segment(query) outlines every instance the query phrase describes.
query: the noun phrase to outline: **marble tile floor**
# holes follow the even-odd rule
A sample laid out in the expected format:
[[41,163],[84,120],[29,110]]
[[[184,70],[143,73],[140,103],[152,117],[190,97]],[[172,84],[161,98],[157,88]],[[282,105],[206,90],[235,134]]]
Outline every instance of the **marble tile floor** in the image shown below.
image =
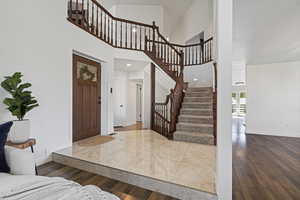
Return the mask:
[[150,130],[136,130],[134,131],[119,132],[113,136],[97,136],[74,143],[72,147],[67,148],[54,153],[54,156],[64,156],[67,158],[72,158],[102,166],[120,170],[142,176],[185,187],[216,195],[215,182],[215,166],[216,146],[170,141],[157,133]]

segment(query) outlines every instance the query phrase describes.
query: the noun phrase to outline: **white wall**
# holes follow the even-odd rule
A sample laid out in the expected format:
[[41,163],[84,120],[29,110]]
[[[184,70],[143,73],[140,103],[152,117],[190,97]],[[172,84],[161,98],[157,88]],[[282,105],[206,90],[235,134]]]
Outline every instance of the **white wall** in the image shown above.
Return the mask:
[[210,38],[208,37],[212,36],[213,30],[213,1],[211,0],[194,0],[187,11],[186,12],[181,21],[178,22],[178,27],[175,31],[174,29],[172,36],[171,34],[171,40],[174,42],[179,43],[183,43],[183,44],[194,36],[198,34],[203,31],[205,32],[205,38]]
[[[158,67],[156,67],[155,74],[155,101],[158,102],[164,102],[166,98],[166,96],[170,94],[170,89],[174,89],[176,82],[171,78],[164,72]],[[147,76],[147,79],[151,79],[150,71],[151,65],[148,65],[144,70],[144,76]]]
[[139,71],[133,72],[128,73],[128,79],[133,80],[143,80],[144,72],[143,70]]
[[217,50],[218,76],[218,88],[217,93],[218,97],[217,106],[217,162],[216,168],[217,172],[217,183],[216,187],[219,200],[232,200],[232,112],[231,100],[232,82],[232,10],[233,4],[232,0],[214,0],[214,4],[216,7],[216,22]]
[[164,90],[170,91],[171,88],[172,90],[175,86],[176,82],[163,71],[161,71],[163,70],[159,68],[161,67],[156,66],[155,75],[156,75],[155,80],[156,78],[156,84],[160,85],[160,87],[164,88]]
[[115,50],[114,48],[114,54],[115,58],[129,60],[142,61],[147,62],[151,62],[151,60],[144,52],[140,51],[128,50],[116,48]]
[[232,63],[232,85],[241,85],[236,83],[243,83],[241,82],[245,83],[243,85],[247,84],[246,83],[246,63],[243,61],[237,61]]
[[[0,13],[1,26],[0,49],[0,82],[4,76],[19,71],[25,75],[24,80],[32,83],[34,85],[31,89],[39,102],[40,106],[29,113],[26,117],[31,120],[31,137],[37,138],[36,156],[39,163],[45,161],[52,152],[71,145],[72,141],[72,50],[76,50],[105,61],[102,67],[102,126],[101,134],[108,134],[113,130],[112,123],[112,100],[108,89],[112,86],[113,50],[107,45],[71,24],[66,19],[67,1],[29,0],[22,0],[18,1],[5,1],[0,5],[4,8]],[[9,113],[5,110],[4,105],[0,103],[0,120],[4,121],[12,119]],[[0,101],[1,103],[7,93],[0,89]]]
[[203,65],[190,66],[186,66],[184,69],[184,81],[189,83],[189,87],[212,87],[213,85],[213,78],[214,76],[213,65],[212,63],[208,63]]
[[170,94],[170,90],[167,90],[158,83],[156,81],[155,88],[155,102],[160,103],[161,103],[165,102],[166,98],[166,96]]
[[[276,1],[276,5],[274,0],[253,0],[249,1],[243,0],[236,0],[234,3],[234,56],[235,60],[246,60],[248,64],[254,65],[263,64],[298,61],[300,57],[300,37],[299,39],[300,31],[300,5],[298,0],[292,0]],[[268,26],[269,23],[272,26]]]
[[247,66],[247,101],[246,132],[249,133],[282,136],[300,137],[300,125],[299,121],[300,117],[300,61],[296,62],[282,63],[259,65],[255,65]]
[[114,115],[113,113],[114,126],[125,126],[127,123],[126,119],[127,109],[127,93],[128,81],[127,72],[121,71],[114,71],[114,78],[113,97],[113,104],[114,109],[113,110]]
[[155,21],[156,25],[160,27],[163,31],[164,19],[163,8],[162,6],[150,5],[116,5],[115,8],[115,14],[116,16],[121,18],[140,22],[144,23],[149,24],[151,25],[153,21]]

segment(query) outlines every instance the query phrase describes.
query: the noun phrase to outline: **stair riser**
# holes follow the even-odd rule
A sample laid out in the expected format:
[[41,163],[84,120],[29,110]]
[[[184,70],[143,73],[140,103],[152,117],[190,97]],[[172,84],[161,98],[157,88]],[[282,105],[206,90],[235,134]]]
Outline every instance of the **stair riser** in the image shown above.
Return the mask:
[[190,92],[212,92],[212,88],[187,88],[187,90],[185,91]]
[[179,117],[179,122],[188,123],[192,123],[207,124],[213,124],[213,119],[211,118],[200,118],[184,117]]
[[194,102],[207,103],[211,103],[213,101],[212,98],[184,98],[184,102]]
[[189,115],[204,116],[212,116],[212,111],[203,111],[199,110],[201,111],[193,110],[187,110],[181,109],[180,115],[181,114]]
[[183,135],[177,134],[175,132],[174,136],[174,140],[177,141],[187,142],[194,143],[210,145],[214,145],[214,139],[210,137],[196,137]]
[[185,109],[212,109],[212,104],[182,104],[182,108]]
[[177,124],[177,129],[176,129],[177,131],[192,132],[206,133],[213,134],[213,128],[211,127],[203,127],[189,126]]
[[185,95],[185,97],[212,97],[212,94],[210,93],[205,92],[201,93],[192,93],[186,92]]

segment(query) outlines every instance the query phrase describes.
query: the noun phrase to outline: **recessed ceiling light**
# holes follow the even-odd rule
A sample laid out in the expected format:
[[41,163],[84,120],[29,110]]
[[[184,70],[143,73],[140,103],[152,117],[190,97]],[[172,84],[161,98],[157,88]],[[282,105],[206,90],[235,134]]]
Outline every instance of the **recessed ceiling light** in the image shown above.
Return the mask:
[[166,40],[169,41],[169,37],[166,37]]
[[129,63],[125,65],[128,67],[131,67],[133,65]]
[[198,79],[196,78],[194,78],[193,81],[198,81]]

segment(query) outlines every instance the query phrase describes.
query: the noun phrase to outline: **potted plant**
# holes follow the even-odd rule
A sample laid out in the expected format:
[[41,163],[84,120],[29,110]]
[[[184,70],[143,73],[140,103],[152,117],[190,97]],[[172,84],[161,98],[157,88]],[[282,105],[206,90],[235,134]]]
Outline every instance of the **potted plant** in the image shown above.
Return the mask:
[[13,116],[17,117],[18,120],[13,121],[13,125],[10,132],[9,137],[10,135],[10,140],[14,143],[22,143],[28,140],[30,136],[30,124],[29,120],[25,119],[24,118],[27,113],[34,108],[39,106],[36,99],[31,95],[31,91],[25,90],[31,87],[31,83],[22,83],[21,77],[24,76],[20,72],[16,72],[11,76],[6,76],[4,81],[1,83],[1,87],[7,91],[11,96],[11,98],[5,98],[3,103],[8,106],[7,108]]

